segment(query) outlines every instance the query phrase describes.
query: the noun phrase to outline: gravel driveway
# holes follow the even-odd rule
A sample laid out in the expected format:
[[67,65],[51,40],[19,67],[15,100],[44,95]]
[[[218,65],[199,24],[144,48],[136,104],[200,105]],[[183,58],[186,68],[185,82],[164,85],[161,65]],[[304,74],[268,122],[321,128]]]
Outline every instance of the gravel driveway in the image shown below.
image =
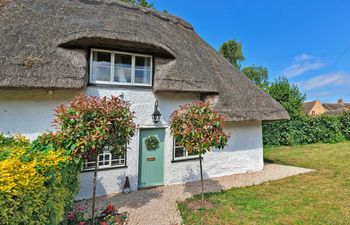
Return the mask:
[[[181,224],[181,219],[178,211],[176,207],[176,202],[184,200],[189,197],[200,192],[200,182],[196,182],[158,187],[157,188],[138,191],[133,192],[128,195],[119,194],[112,196],[101,197],[97,199],[97,209],[100,209],[108,204],[112,204],[120,208],[120,211],[125,211],[129,213],[129,220],[128,224],[133,225],[139,224],[152,225],[162,225]],[[284,178],[295,175],[311,172],[312,170],[303,168],[273,164],[267,164],[262,171],[251,173],[247,173],[221,177],[205,180],[205,192],[215,192],[235,187],[241,187],[255,185],[270,181]],[[88,199],[83,202],[79,202],[89,207],[91,202]]]

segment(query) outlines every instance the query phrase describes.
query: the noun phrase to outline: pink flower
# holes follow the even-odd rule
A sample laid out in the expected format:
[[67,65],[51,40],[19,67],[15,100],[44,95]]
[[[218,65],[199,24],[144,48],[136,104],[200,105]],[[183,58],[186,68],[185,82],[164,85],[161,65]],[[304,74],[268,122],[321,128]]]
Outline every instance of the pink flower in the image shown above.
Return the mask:
[[79,225],[85,225],[85,222],[79,222]]

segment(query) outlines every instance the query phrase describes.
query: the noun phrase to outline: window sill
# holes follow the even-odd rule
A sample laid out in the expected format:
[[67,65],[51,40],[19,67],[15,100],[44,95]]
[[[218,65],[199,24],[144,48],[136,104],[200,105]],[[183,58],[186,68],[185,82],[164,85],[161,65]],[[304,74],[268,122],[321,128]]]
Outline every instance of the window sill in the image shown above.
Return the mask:
[[170,162],[173,163],[182,162],[189,161],[193,161],[198,160],[201,158],[199,157],[194,157],[192,158],[178,159],[174,159]]
[[131,88],[140,89],[151,89],[153,88],[152,85],[130,85],[114,84],[109,84],[93,83],[89,83],[88,86],[96,87],[100,87],[117,88],[123,88],[127,89]]
[[[125,169],[129,167],[125,166],[121,166],[119,167],[113,167],[101,168],[96,171],[99,171],[112,170]],[[94,172],[94,169],[90,170],[82,170],[79,172],[83,173]]]

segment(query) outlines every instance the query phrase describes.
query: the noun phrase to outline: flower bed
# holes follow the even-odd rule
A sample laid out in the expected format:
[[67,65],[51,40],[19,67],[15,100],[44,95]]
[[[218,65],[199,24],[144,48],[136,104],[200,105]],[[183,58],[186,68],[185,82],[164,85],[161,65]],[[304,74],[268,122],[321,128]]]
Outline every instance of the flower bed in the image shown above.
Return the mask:
[[[123,212],[119,212],[113,205],[108,205],[101,213],[100,215],[95,216],[95,224],[98,225],[122,225],[126,224],[127,218],[127,213]],[[89,215],[89,210],[81,206],[75,206],[74,208],[66,213],[65,220],[64,224],[71,225],[77,225],[75,224],[84,225],[88,225],[92,224],[91,218],[86,217],[86,215]]]

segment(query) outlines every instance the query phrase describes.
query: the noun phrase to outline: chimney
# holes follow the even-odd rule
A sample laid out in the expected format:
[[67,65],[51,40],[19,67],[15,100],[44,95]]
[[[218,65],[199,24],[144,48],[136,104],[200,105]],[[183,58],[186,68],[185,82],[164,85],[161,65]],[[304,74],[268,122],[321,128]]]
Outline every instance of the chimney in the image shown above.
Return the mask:
[[338,99],[338,104],[344,105],[342,104],[344,104],[344,100],[342,99]]

